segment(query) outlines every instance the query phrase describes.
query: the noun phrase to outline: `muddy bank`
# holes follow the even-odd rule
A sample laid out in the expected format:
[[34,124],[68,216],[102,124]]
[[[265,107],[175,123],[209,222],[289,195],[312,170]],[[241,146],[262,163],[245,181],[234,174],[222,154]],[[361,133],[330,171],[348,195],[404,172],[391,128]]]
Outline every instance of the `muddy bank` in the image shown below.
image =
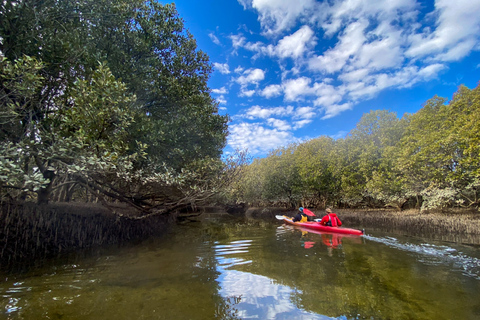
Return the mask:
[[[140,220],[134,220],[116,215],[109,210],[99,204],[91,204],[59,203],[43,206],[27,203],[13,205],[3,203],[1,207],[0,218],[0,258],[3,265],[10,265],[50,257],[58,254],[75,250],[104,245],[115,244],[149,237],[162,234],[167,227],[172,218],[156,216]],[[128,208],[117,207],[118,212],[128,213]]]

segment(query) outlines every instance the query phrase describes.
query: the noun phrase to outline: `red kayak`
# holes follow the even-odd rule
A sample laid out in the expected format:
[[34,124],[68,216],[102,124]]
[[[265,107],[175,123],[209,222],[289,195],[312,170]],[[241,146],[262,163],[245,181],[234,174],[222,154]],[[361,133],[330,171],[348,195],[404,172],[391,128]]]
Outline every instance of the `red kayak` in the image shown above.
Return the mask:
[[333,227],[321,225],[319,222],[293,222],[292,219],[284,216],[277,216],[277,218],[282,217],[281,221],[282,220],[287,224],[297,226],[304,228],[320,231],[327,232],[344,234],[359,235],[363,235],[365,231],[355,229],[339,227]]

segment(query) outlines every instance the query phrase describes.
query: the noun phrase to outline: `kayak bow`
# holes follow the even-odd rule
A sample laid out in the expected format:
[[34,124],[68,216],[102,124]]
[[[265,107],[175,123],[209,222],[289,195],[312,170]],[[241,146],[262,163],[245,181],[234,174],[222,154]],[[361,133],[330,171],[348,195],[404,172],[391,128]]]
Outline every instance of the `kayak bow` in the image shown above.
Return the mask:
[[363,235],[365,231],[355,229],[339,227],[333,227],[321,225],[319,222],[293,222],[291,218],[284,216],[280,216],[278,215],[275,217],[279,220],[283,220],[287,224],[314,230],[326,232],[345,234],[358,235]]

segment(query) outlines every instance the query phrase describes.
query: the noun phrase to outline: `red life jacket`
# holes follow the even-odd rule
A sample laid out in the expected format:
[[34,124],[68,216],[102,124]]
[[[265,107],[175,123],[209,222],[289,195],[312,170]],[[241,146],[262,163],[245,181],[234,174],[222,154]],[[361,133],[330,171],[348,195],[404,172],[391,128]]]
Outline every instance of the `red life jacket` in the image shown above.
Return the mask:
[[336,214],[334,213],[330,213],[329,215],[328,213],[329,221],[332,227],[338,227],[339,225],[339,220]]

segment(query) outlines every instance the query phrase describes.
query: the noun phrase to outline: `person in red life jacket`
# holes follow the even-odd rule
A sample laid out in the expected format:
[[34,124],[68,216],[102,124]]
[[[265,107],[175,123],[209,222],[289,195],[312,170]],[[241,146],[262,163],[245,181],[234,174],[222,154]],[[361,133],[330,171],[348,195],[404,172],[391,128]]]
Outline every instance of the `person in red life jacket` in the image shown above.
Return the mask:
[[335,212],[334,214],[330,208],[327,208],[326,211],[326,215],[321,219],[320,224],[327,226],[338,227],[342,225],[342,223],[336,214]]
[[300,206],[299,211],[292,220],[294,222],[306,222],[308,221],[308,217],[306,213],[304,213],[304,208]]

